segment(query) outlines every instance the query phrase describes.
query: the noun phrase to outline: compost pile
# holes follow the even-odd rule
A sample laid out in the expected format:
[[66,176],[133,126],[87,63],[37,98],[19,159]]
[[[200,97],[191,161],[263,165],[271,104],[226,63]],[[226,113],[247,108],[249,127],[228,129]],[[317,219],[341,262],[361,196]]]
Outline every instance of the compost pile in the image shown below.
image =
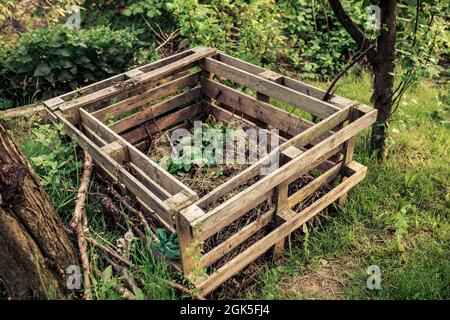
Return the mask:
[[[158,163],[195,191],[202,197],[247,168],[249,164],[224,163],[211,165],[200,165],[194,164],[185,168],[175,167],[166,161],[171,157],[172,151],[176,143],[168,132],[161,132],[153,137],[149,150],[148,156]],[[203,252],[206,253],[221,244],[246,226],[259,219],[262,214],[274,209],[275,197],[272,196],[209,238],[203,243]],[[274,228],[273,221],[251,236],[240,245],[224,256],[207,269],[211,271],[221,267],[269,233]],[[263,177],[258,175],[202,209],[208,211],[231,198],[255,183]],[[230,123],[221,122],[210,116],[206,122],[210,127],[225,129],[233,129],[239,132],[244,132],[248,127],[246,123],[237,119]],[[324,186],[293,208],[294,212],[299,212],[310,205],[330,190],[329,186]],[[314,176],[307,174],[302,176],[289,185],[288,196],[292,195],[313,180]],[[189,124],[184,126],[193,136],[194,132],[193,125]],[[268,259],[259,259],[256,261],[264,261]],[[250,271],[247,276],[252,276]],[[237,281],[232,279],[229,281]]]
[[[181,141],[174,141],[170,132],[160,132],[152,137],[149,149],[148,156],[168,171],[176,176],[179,180],[192,189],[201,197],[207,194],[222,184],[248,167],[249,163],[237,163],[233,161],[226,163],[225,158],[222,163],[208,162],[210,159],[194,154],[187,159],[183,159],[184,165],[179,165],[173,162],[172,157],[172,151]],[[204,123],[203,129],[203,144],[208,145],[210,137],[204,137],[217,132],[230,135],[225,131],[233,132],[235,140],[245,138],[246,145],[252,142],[245,137],[245,130],[249,129],[245,122],[235,118],[231,123],[227,123],[217,120],[213,117],[209,116]],[[189,130],[192,140],[194,137],[194,127],[192,123],[188,123],[183,129]],[[190,146],[183,146],[183,150],[187,148],[194,153],[199,152],[205,152],[206,147],[202,150],[193,149],[192,142]],[[230,159],[237,159],[239,151],[235,147],[230,154]],[[248,157],[248,152],[243,156]]]

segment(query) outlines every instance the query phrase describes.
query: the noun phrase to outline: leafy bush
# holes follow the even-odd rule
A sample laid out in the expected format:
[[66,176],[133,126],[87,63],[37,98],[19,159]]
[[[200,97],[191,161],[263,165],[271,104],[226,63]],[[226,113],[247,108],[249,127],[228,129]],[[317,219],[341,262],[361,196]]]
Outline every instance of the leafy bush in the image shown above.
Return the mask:
[[166,5],[172,13],[180,29],[180,34],[189,39],[193,45],[213,46],[227,52],[232,52],[239,57],[261,64],[268,64],[276,61],[277,57],[281,55],[283,50],[285,39],[282,33],[282,27],[279,13],[275,11],[275,2],[271,0],[237,1],[229,0],[221,1],[215,0],[199,2],[195,0],[174,0]]
[[41,184],[46,188],[65,189],[73,187],[71,179],[72,175],[77,175],[82,168],[82,163],[74,158],[76,146],[74,142],[65,143],[62,138],[64,134],[64,130],[61,124],[54,125],[46,124],[32,129],[32,138],[26,140],[21,147],[22,151],[29,160],[36,173],[41,177]]
[[[288,62],[296,69],[301,70],[303,77],[316,78],[323,78],[334,74],[341,69],[352,52],[355,52],[358,48],[356,44],[335,18],[332,11],[328,9],[327,3],[323,1],[307,1],[305,0],[295,1],[282,0],[277,2],[276,9],[282,18],[284,28],[284,32],[289,41],[289,49],[287,57]],[[353,4],[352,6],[346,6],[346,10],[351,14],[353,20],[360,26],[364,26],[363,20],[365,16],[361,5],[357,5]],[[356,1],[361,4],[363,1]]]
[[127,30],[113,31],[106,27],[100,27],[82,31],[72,30],[65,27],[61,27],[53,29],[43,29],[23,35],[15,47],[5,47],[0,50],[0,82],[3,98],[11,100],[17,105],[30,103],[37,100],[50,98],[111,76],[126,70],[133,64],[134,53],[140,46],[140,42],[136,38],[136,33]]

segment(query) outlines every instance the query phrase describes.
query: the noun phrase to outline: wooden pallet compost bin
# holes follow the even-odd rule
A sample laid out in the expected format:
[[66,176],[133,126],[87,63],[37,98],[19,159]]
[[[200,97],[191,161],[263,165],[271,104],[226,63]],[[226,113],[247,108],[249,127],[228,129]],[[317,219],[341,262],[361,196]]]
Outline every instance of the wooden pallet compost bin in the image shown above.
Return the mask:
[[[283,253],[285,238],[335,201],[344,199],[348,191],[365,177],[367,168],[352,159],[357,134],[374,123],[377,111],[368,106],[335,95],[329,102],[322,101],[324,91],[209,48],[197,47],[132,70],[67,94],[49,100],[44,103],[53,120],[63,124],[68,135],[90,154],[102,171],[132,194],[143,208],[166,229],[178,234],[181,260],[170,262],[200,289],[201,294],[208,294],[264,254],[271,253],[276,261]],[[151,136],[185,125],[191,120],[203,119],[209,115],[227,124],[237,119],[250,127],[258,129],[278,129],[279,145],[274,147],[265,155],[203,196],[181,181],[176,174],[172,175],[147,155]],[[263,175],[261,170],[273,156],[279,156],[279,167],[268,174]],[[314,123],[294,114],[316,116],[320,121]],[[225,230],[227,236],[216,242],[211,241]],[[290,109],[274,107],[281,102]],[[312,197],[320,190],[320,196]]]

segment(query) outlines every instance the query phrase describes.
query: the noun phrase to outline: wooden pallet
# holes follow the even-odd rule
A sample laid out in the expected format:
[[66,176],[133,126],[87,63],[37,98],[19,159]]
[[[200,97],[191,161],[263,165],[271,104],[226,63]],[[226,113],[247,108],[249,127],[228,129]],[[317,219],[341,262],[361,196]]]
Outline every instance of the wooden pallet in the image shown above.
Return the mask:
[[[336,200],[344,200],[348,191],[364,178],[368,168],[352,160],[356,135],[376,121],[376,110],[367,106],[335,95],[329,103],[321,100],[324,91],[303,83],[232,57],[210,48],[198,48],[189,50],[50,100],[44,103],[51,117],[65,126],[67,134],[92,155],[95,161],[105,173],[134,195],[140,204],[167,229],[178,233],[182,260],[174,263],[200,290],[202,294],[207,294],[272,248],[275,260],[282,256],[285,238]],[[278,128],[281,144],[243,171],[201,198],[188,186],[166,171],[142,152],[147,140],[154,134],[182,126],[187,120],[200,118],[207,113],[222,121],[229,122],[237,118],[254,128]],[[208,252],[204,252],[203,242],[270,198],[273,202],[271,208]],[[217,268],[210,268],[225,255],[235,250],[261,229],[265,234],[232,259]],[[313,123],[271,104],[272,98],[323,120]],[[298,212],[292,210],[325,185],[329,187],[324,195]],[[315,178],[293,194],[289,194],[289,186],[304,175],[313,172]],[[261,169],[273,156],[279,156],[283,161],[280,167],[267,175],[261,176]],[[255,181],[233,196],[208,209],[212,205],[238,188],[247,184],[250,180]],[[251,89],[254,95],[249,95],[227,85],[224,78],[239,86]],[[110,125],[106,124],[111,117],[119,118],[126,112],[132,113]]]

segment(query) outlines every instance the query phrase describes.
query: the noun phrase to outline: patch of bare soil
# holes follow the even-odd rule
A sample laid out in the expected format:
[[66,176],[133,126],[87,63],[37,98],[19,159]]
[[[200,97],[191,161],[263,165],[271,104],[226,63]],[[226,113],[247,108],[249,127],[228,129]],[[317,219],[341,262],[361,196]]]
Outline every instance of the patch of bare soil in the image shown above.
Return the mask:
[[355,268],[355,264],[351,261],[347,259],[332,259],[320,261],[320,266],[315,270],[311,270],[311,272],[303,276],[295,277],[287,277],[281,280],[278,284],[278,291],[283,295],[290,296],[295,295],[307,299],[345,299],[345,282],[350,276],[351,270]]

